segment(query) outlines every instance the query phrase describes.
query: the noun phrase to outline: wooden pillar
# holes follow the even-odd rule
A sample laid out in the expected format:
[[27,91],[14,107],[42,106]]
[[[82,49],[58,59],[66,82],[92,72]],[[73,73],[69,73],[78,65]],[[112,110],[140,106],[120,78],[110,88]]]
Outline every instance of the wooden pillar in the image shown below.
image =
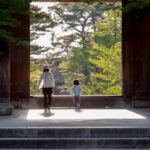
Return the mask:
[[[9,45],[10,57],[10,83],[11,81],[10,90],[10,96],[13,100],[13,98],[22,97],[29,97],[29,92],[30,78],[30,65],[29,67],[30,61],[30,54],[29,39],[30,35],[29,26],[29,14],[27,15],[18,15],[18,14],[14,16],[19,20],[20,20],[21,24],[22,25],[17,28],[13,28],[12,30],[14,37],[18,38],[22,40],[26,40],[28,42],[28,46],[22,46],[18,44],[13,44]],[[27,9],[29,9],[28,7]]]
[[0,43],[0,99],[3,98],[9,98],[10,90],[10,83],[9,72],[10,74],[9,70],[10,72],[9,67],[9,48],[8,50],[7,45],[1,38]]
[[137,34],[136,39],[136,59],[137,64],[136,67],[137,72],[136,73],[136,97],[150,98],[150,5],[149,7],[142,9],[144,10],[139,10],[136,15],[137,24],[136,25]]
[[[150,43],[149,39],[150,35],[150,27],[149,29],[150,23],[150,6],[141,9],[137,9],[133,10],[130,12],[123,12],[122,34],[123,40],[122,38],[123,45],[122,49],[123,77],[123,96],[126,97],[131,97],[137,99],[142,97],[144,99],[150,99],[150,68],[149,70],[150,64]],[[123,6],[127,3],[123,2]]]
[[[134,12],[123,12],[122,19],[122,69],[123,87],[123,96],[126,97],[130,97],[134,96],[136,92],[135,91],[135,78],[136,68],[135,70],[136,64],[136,55],[135,57],[136,51],[135,47],[136,41],[136,36],[137,32],[135,28],[136,28],[136,21]],[[123,6],[125,5],[123,2]]]

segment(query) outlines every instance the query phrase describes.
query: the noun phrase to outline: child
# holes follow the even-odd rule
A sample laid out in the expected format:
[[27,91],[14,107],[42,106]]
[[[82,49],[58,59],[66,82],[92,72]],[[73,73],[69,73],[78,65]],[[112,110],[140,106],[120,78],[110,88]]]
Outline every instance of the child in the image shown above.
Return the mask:
[[81,91],[80,93],[81,88],[80,90],[79,80],[74,80],[73,82],[72,91],[73,99],[73,103],[74,103],[76,108],[80,109],[80,97]]

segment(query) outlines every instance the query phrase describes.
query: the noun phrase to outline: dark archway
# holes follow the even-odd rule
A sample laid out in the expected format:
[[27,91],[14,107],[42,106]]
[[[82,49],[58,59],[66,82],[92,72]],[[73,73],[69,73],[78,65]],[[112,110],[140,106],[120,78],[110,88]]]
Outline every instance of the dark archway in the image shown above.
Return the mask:
[[[142,107],[142,106],[146,107],[150,106],[150,68],[149,70],[150,62],[150,44],[149,40],[150,32],[149,28],[150,24],[150,11],[149,6],[142,9],[133,10],[130,12],[123,12],[122,33],[122,65],[123,87],[123,94],[122,98],[126,99],[127,98],[131,99],[135,101],[135,106]],[[4,43],[0,42],[0,44],[4,50],[4,54],[0,56],[0,72],[1,70],[0,79],[0,98],[10,98],[12,102],[13,100],[21,97],[25,98],[29,98],[30,94],[29,93],[29,80],[30,72],[29,74],[30,49],[29,47],[25,47],[12,44]],[[26,40],[29,41],[29,16],[19,15],[19,14],[15,16],[22,22],[22,26],[18,29],[19,28],[12,28],[13,35]],[[123,7],[125,3],[123,0]],[[29,11],[29,4],[27,8]],[[97,102],[99,99],[97,97]]]

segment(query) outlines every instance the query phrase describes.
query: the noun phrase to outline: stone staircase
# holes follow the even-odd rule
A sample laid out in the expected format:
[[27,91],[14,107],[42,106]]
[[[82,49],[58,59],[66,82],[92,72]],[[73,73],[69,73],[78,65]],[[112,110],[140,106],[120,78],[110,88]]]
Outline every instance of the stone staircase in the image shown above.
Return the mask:
[[0,149],[17,149],[15,150],[22,149],[41,149],[45,150],[52,149],[56,150],[57,149],[91,149],[106,149],[110,150],[113,149],[113,150],[125,148],[126,149],[141,149],[143,150],[145,148],[150,149],[150,128],[98,128],[82,127],[84,128],[78,127],[67,127],[69,128],[61,127],[42,128],[28,127],[26,128],[1,128],[0,131]]

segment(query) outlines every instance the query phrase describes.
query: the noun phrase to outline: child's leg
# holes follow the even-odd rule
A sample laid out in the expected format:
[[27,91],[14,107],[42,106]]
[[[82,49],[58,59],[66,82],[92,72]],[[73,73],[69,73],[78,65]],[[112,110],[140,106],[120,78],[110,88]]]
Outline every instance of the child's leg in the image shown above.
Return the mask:
[[75,96],[73,96],[73,103],[75,106]]
[[77,102],[77,107],[80,108],[80,96],[77,96],[76,100]]
[[80,108],[80,97],[78,96],[74,96],[75,102],[75,107],[76,107]]

